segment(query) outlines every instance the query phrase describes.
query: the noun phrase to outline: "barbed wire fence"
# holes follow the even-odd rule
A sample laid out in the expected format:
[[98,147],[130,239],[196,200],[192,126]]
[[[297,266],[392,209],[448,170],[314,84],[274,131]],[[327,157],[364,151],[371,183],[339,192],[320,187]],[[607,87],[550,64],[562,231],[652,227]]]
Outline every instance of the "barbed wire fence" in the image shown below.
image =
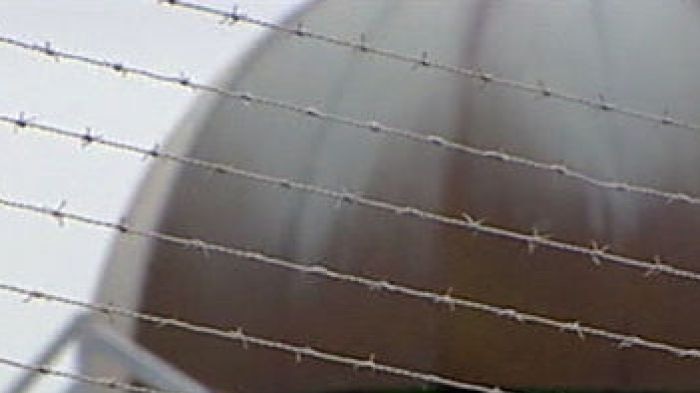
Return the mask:
[[119,381],[113,378],[94,377],[72,372],[62,370],[45,365],[28,364],[4,357],[0,357],[0,365],[28,372],[62,379],[83,384],[87,386],[105,388],[117,391],[139,393],[190,393],[188,392],[175,392],[145,387]]
[[534,84],[504,77],[497,76],[493,73],[483,70],[460,67],[430,59],[427,51],[421,51],[420,57],[368,45],[362,37],[358,40],[351,40],[317,32],[307,29],[302,24],[292,28],[270,21],[249,16],[236,7],[229,10],[219,9],[202,4],[183,0],[156,0],[157,3],[176,7],[184,10],[201,13],[218,18],[224,22],[245,23],[303,39],[309,39],[371,55],[404,63],[415,65],[425,69],[433,69],[505,88],[543,96],[571,103],[575,105],[617,114],[642,120],[696,132],[700,131],[700,125],[674,118],[667,113],[660,114],[643,111],[627,107],[618,103],[610,102],[599,96],[597,100],[551,88],[547,82]]
[[593,336],[611,341],[620,348],[639,347],[646,349],[662,351],[680,357],[700,358],[700,349],[692,348],[682,348],[678,346],[629,334],[614,332],[575,321],[567,322],[521,311],[515,309],[496,306],[475,300],[457,297],[448,292],[443,294],[406,286],[385,280],[354,275],[338,271],[324,265],[309,263],[270,256],[258,251],[217,244],[199,239],[187,238],[155,231],[133,228],[124,223],[109,222],[79,214],[64,211],[65,205],[62,201],[57,208],[49,208],[6,199],[0,197],[0,205],[10,208],[18,209],[24,212],[32,212],[55,218],[60,225],[64,225],[67,221],[74,221],[93,226],[111,229],[126,235],[131,235],[174,245],[201,252],[205,263],[208,256],[213,253],[222,254],[282,268],[335,281],[358,285],[372,291],[384,291],[407,297],[425,300],[438,305],[446,305],[451,309],[462,308],[479,311],[523,323],[540,325],[583,338],[587,335]]
[[87,309],[110,317],[119,316],[138,320],[154,325],[159,328],[172,327],[196,334],[215,337],[240,343],[245,349],[250,345],[279,351],[293,356],[296,362],[301,362],[303,358],[310,358],[334,364],[350,367],[356,370],[367,370],[401,377],[416,381],[467,390],[489,393],[505,392],[498,387],[488,387],[434,374],[403,368],[378,361],[375,354],[371,354],[366,358],[357,358],[341,354],[319,350],[307,345],[292,344],[255,335],[248,334],[240,327],[224,330],[188,321],[140,312],[113,305],[92,303],[35,290],[29,290],[17,286],[0,284],[0,290],[20,295],[26,300],[41,299]]
[[632,184],[617,180],[601,179],[569,167],[565,164],[543,162],[497,150],[487,150],[456,142],[439,135],[426,134],[418,131],[386,125],[374,120],[364,120],[351,118],[336,114],[324,112],[317,108],[299,105],[294,103],[256,95],[249,92],[228,90],[197,82],[185,75],[174,76],[149,69],[126,65],[122,61],[104,60],[86,55],[58,50],[49,43],[34,44],[6,36],[0,36],[0,43],[23,49],[57,59],[64,59],[113,71],[125,76],[136,76],[178,87],[189,88],[249,104],[253,104],[294,113],[303,116],[352,127],[370,132],[408,140],[418,143],[434,146],[459,153],[547,172],[580,181],[589,185],[604,189],[658,198],[667,202],[682,202],[694,205],[700,205],[700,197],[682,192],[667,191],[646,186]]
[[351,204],[409,218],[417,219],[521,243],[532,253],[539,247],[585,256],[596,265],[607,262],[641,270],[646,274],[658,273],[694,281],[700,281],[700,272],[683,269],[667,263],[659,256],[653,256],[649,261],[613,253],[608,245],[600,245],[594,242],[587,246],[552,239],[550,234],[541,234],[534,228],[530,234],[487,224],[481,220],[463,212],[457,217],[443,215],[408,205],[401,205],[383,200],[364,196],[345,190],[335,190],[312,184],[304,183],[283,177],[279,177],[248,170],[234,166],[175,154],[164,150],[158,145],[148,148],[106,138],[95,133],[91,127],[84,131],[72,130],[32,121],[21,115],[15,116],[0,115],[0,122],[17,127],[16,129],[29,129],[72,139],[86,146],[94,144],[145,157],[150,157],[174,162],[187,166],[200,168],[216,174],[233,176],[286,189],[323,197],[342,203]]
[[[520,243],[532,254],[539,247],[580,256],[596,265],[609,263],[640,270],[650,276],[654,273],[680,278],[694,283],[700,281],[700,272],[684,269],[660,256],[653,256],[648,260],[614,253],[608,245],[594,243],[583,245],[556,239],[535,230],[527,232],[490,225],[464,211],[450,216],[399,203],[258,172],[230,165],[172,153],[158,146],[145,147],[105,137],[92,128],[82,131],[40,122],[23,113],[18,115],[0,115],[0,122],[17,132],[32,131],[67,138],[86,146],[96,145],[139,156],[174,162],[186,166],[199,168],[223,176],[233,176],[273,186],[279,189],[309,194],[390,214],[451,227]],[[546,316],[457,296],[451,293],[419,288],[385,279],[349,274],[326,266],[269,255],[264,252],[132,227],[122,222],[112,222],[65,210],[65,201],[53,209],[0,196],[0,205],[27,213],[36,213],[53,218],[60,224],[72,221],[190,249],[201,253],[203,264],[210,253],[228,255],[338,282],[356,285],[368,290],[385,292],[408,298],[420,299],[452,310],[463,309],[488,313],[513,322],[543,326],[581,338],[589,336],[609,341],[618,349],[635,348],[661,352],[681,358],[700,359],[700,349],[606,329],[584,321],[565,321]],[[243,102],[263,106],[391,137],[399,138],[461,154],[465,154],[578,180],[584,184],[610,191],[636,194],[665,201],[700,205],[700,196],[633,184],[620,179],[601,179],[558,163],[548,163],[500,151],[482,149],[416,130],[395,127],[372,120],[356,119],[287,101],[257,95],[253,92],[233,91],[198,82],[187,76],[173,76],[153,70],[57,49],[51,43],[34,44],[8,36],[0,36],[0,43],[57,59],[73,61],[130,76],[135,76],[181,88],[192,89]],[[378,361],[372,353],[366,358],[356,358],[341,354],[245,333],[242,328],[223,330],[188,321],[145,313],[118,306],[88,302],[0,282],[0,290],[31,300],[42,300],[82,308],[106,315],[129,318],[165,327],[177,328],[194,334],[207,335],[284,352],[298,361],[307,358],[406,378],[420,382],[488,393],[506,392],[498,387],[475,384],[438,374],[409,369]],[[547,84],[537,85],[497,76],[485,71],[461,68],[430,59],[425,55],[417,57],[370,46],[364,41],[349,40],[315,32],[300,26],[293,28],[248,16],[238,10],[226,11],[187,1],[166,0],[159,2],[185,10],[203,13],[232,22],[244,22],[302,39],[312,39],[370,55],[438,70],[502,87],[562,100],[578,106],[643,120],[695,132],[700,131],[700,126],[662,114],[641,111],[603,100],[594,100],[550,88]],[[44,375],[69,379],[81,383],[132,392],[161,393],[166,391],[133,385],[112,379],[66,372],[43,365],[33,365],[0,357],[0,364]]]

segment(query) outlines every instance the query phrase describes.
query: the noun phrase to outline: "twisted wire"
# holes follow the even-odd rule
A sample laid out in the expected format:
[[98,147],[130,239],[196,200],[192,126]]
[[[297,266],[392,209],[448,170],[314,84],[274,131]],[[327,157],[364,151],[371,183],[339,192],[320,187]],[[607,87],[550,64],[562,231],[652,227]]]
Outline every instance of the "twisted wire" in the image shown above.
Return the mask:
[[51,376],[69,380],[87,385],[126,392],[137,393],[187,393],[185,392],[176,392],[157,389],[134,385],[119,381],[115,378],[97,377],[64,371],[45,365],[36,365],[24,363],[4,357],[0,357],[0,365],[2,365],[47,376]]
[[[213,253],[237,257],[251,261],[282,268],[341,282],[362,286],[370,290],[382,291],[449,306],[452,311],[458,307],[490,314],[505,319],[525,324],[533,324],[553,329],[583,338],[590,336],[613,342],[619,348],[637,347],[673,355],[682,358],[700,358],[700,349],[683,347],[658,340],[612,331],[577,321],[562,321],[545,316],[521,311],[511,308],[497,306],[476,300],[452,296],[451,291],[441,294],[384,280],[340,272],[320,264],[304,263],[267,255],[261,252],[217,244],[194,238],[187,238],[155,231],[136,229],[125,224],[106,221],[83,215],[63,211],[64,202],[57,208],[48,208],[4,198],[0,198],[0,205],[26,212],[32,212],[55,218],[61,224],[68,220],[103,228],[111,229],[126,234],[199,251],[206,257]],[[17,292],[17,288],[2,284],[0,289]],[[433,375],[427,379],[423,378],[424,382],[436,382]],[[446,385],[456,387],[455,381],[447,381]],[[23,289],[25,295],[32,295]],[[37,297],[46,298],[40,293]]]
[[580,106],[663,125],[696,132],[700,132],[700,125],[675,118],[666,113],[661,114],[643,111],[608,101],[602,98],[593,99],[549,87],[543,82],[536,84],[498,76],[493,73],[478,69],[461,67],[430,59],[426,51],[422,51],[420,56],[412,55],[368,45],[362,36],[357,40],[346,39],[323,33],[316,32],[299,25],[295,27],[289,27],[270,21],[249,16],[243,13],[236,7],[229,11],[198,3],[182,0],[156,0],[159,4],[164,4],[217,17],[231,23],[242,22],[257,26],[302,39],[309,39],[367,54],[389,59],[426,69],[433,69],[496,86],[554,99]]
[[[333,364],[348,366],[358,370],[362,369],[405,378],[425,383],[485,393],[509,393],[497,387],[490,387],[466,382],[435,374],[407,369],[378,361],[373,353],[367,358],[359,358],[318,349],[305,345],[294,344],[247,333],[240,327],[228,330],[221,329],[180,319],[165,317],[153,314],[136,311],[116,305],[87,302],[38,290],[31,290],[18,286],[0,282],[0,290],[23,297],[25,301],[39,299],[89,310],[102,314],[108,317],[120,316],[152,324],[159,328],[171,327],[196,334],[214,337],[241,343],[246,348],[250,345],[282,352],[293,355],[298,362],[305,357]],[[157,391],[139,391],[143,393],[160,393]]]
[[238,167],[180,155],[161,150],[158,145],[151,148],[146,148],[98,136],[89,128],[83,132],[40,123],[21,116],[0,115],[0,123],[10,124],[19,129],[34,130],[79,141],[84,145],[93,144],[139,155],[178,163],[187,166],[199,168],[218,174],[242,178],[247,180],[314,195],[344,203],[359,206],[397,215],[482,234],[501,239],[523,243],[531,254],[538,247],[584,256],[597,266],[605,262],[645,271],[646,275],[661,274],[693,281],[700,282],[700,272],[684,269],[662,261],[657,255],[649,261],[610,252],[609,247],[592,242],[590,247],[554,239],[535,230],[530,233],[525,233],[487,224],[463,212],[461,218],[444,215],[411,206],[403,206],[376,198],[365,197],[348,191],[339,191],[312,184],[295,181],[288,178],[269,175],[244,169]]
[[653,187],[633,184],[617,180],[601,179],[570,167],[561,163],[550,163],[508,153],[500,150],[484,149],[465,144],[459,143],[439,135],[422,133],[414,130],[385,125],[377,121],[360,120],[336,114],[324,112],[316,108],[256,95],[242,91],[228,90],[205,84],[195,82],[185,76],[172,76],[142,68],[127,66],[120,62],[115,62],[58,50],[47,44],[41,45],[29,43],[6,36],[0,36],[0,43],[59,59],[65,59],[114,71],[124,75],[132,75],[183,88],[189,88],[216,95],[225,98],[285,111],[299,115],[367,131],[371,133],[394,137],[459,153],[503,163],[551,173],[609,191],[623,192],[660,199],[669,202],[681,202],[700,207],[700,197],[686,193],[661,190]]

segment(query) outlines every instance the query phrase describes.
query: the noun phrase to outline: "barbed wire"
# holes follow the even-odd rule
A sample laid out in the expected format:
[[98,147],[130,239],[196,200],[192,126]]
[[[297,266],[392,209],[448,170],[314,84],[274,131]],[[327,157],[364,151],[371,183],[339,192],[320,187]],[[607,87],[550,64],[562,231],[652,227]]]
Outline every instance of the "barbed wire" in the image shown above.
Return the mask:
[[[666,352],[681,358],[700,358],[700,350],[615,332],[579,323],[560,321],[537,315],[452,296],[449,292],[444,294],[417,289],[387,281],[342,273],[321,265],[305,265],[255,252],[156,232],[133,229],[122,223],[112,223],[63,211],[64,203],[54,209],[0,199],[2,205],[49,215],[60,223],[71,220],[113,229],[120,232],[168,242],[209,252],[219,252],[332,279],[361,285],[373,290],[380,290],[447,305],[452,309],[459,307],[486,312],[518,322],[543,325],[583,337],[592,336],[614,341],[620,349],[634,347]],[[160,158],[210,170],[219,173],[239,176],[287,188],[311,192],[338,200],[459,227],[526,243],[530,251],[539,246],[581,254],[589,257],[597,264],[604,260],[654,272],[700,281],[700,273],[684,270],[663,263],[656,257],[653,263],[613,254],[594,243],[590,248],[552,240],[538,233],[524,234],[486,225],[466,214],[461,218],[448,217],[412,207],[404,207],[346,192],[339,192],[307,184],[239,169],[235,167],[168,153],[157,148],[147,149],[94,135],[90,129],[82,133],[38,123],[21,117],[0,116],[0,121],[22,128],[31,128],[80,140],[86,145],[97,144],[156,158]],[[550,164],[494,150],[484,150],[458,143],[437,135],[424,135],[411,130],[387,126],[375,121],[362,121],[248,93],[229,91],[193,82],[184,76],[173,77],[138,68],[55,50],[48,44],[39,46],[0,36],[1,42],[40,52],[53,57],[74,60],[185,87],[192,88],[244,101],[287,110],[308,116],[407,139],[481,157],[557,173],[598,187],[700,205],[700,198],[688,194],[671,192],[615,181],[598,179],[560,164]],[[109,316],[118,315],[155,324],[160,327],[171,326],[195,333],[210,335],[290,353],[298,359],[305,357],[457,388],[489,393],[506,392],[500,388],[473,384],[433,374],[410,370],[378,362],[373,354],[366,360],[246,334],[241,329],[226,331],[181,320],[143,313],[112,305],[84,302],[48,293],[0,283],[0,289],[33,299],[41,299],[89,309]],[[700,126],[662,115],[634,110],[603,101],[597,101],[536,85],[497,77],[486,72],[451,66],[427,59],[367,46],[364,42],[347,41],[298,28],[294,29],[239,14],[237,10],[226,12],[198,4],[175,0],[159,0],[165,3],[253,24],[300,37],[307,37],[381,56],[453,73],[502,86],[551,97],[601,110],[700,132]],[[0,357],[0,364],[29,371],[123,391],[146,393],[165,393],[165,391],[123,383],[112,378],[93,377],[59,370],[42,365],[31,365]]]
[[539,247],[584,256],[597,266],[607,262],[644,271],[645,275],[660,274],[700,282],[700,272],[684,269],[665,262],[659,256],[655,256],[649,261],[613,253],[608,246],[592,242],[590,247],[554,239],[550,235],[541,233],[535,228],[529,234],[488,224],[465,213],[460,217],[454,217],[432,212],[411,206],[403,206],[387,201],[375,198],[365,197],[347,190],[339,191],[312,184],[300,182],[288,178],[269,175],[244,169],[231,165],[223,164],[167,152],[156,145],[150,149],[97,136],[90,127],[83,132],[39,123],[21,114],[15,117],[0,114],[0,122],[12,125],[18,129],[31,129],[76,140],[85,146],[89,144],[95,144],[146,157],[171,161],[187,166],[200,168],[218,174],[238,177],[252,181],[278,187],[285,190],[293,190],[335,200],[339,202],[412,218],[508,240],[523,243],[531,254]]
[[695,132],[700,132],[700,125],[672,117],[667,113],[661,114],[639,110],[609,101],[601,97],[593,99],[549,87],[545,82],[531,83],[498,76],[494,73],[479,69],[461,67],[430,59],[427,51],[420,51],[420,56],[412,55],[368,45],[363,35],[357,40],[352,40],[310,30],[300,24],[295,27],[289,27],[270,21],[249,16],[236,7],[231,10],[224,10],[198,3],[181,0],[155,0],[160,4],[164,4],[221,18],[226,22],[241,22],[246,23],[302,39],[309,39],[352,50],[357,52],[406,63],[423,69],[434,69],[492,85],[567,102],[572,104],[654,123],[666,126],[670,126]]
[[18,286],[0,282],[0,290],[23,297],[25,301],[39,299],[51,302],[58,303],[93,311],[109,317],[120,316],[152,324],[158,328],[172,327],[192,333],[239,342],[246,348],[251,345],[292,354],[297,362],[301,362],[304,357],[334,364],[348,366],[358,370],[367,370],[405,378],[425,383],[466,390],[471,390],[484,393],[512,393],[499,388],[475,384],[435,374],[400,367],[378,361],[375,354],[371,354],[366,358],[359,358],[314,348],[307,345],[299,345],[247,333],[240,327],[228,330],[221,329],[180,319],[166,317],[137,311],[111,304],[92,303],[39,290],[31,290]]
[[189,88],[226,98],[286,111],[300,115],[368,131],[373,134],[379,134],[395,137],[430,146],[494,161],[547,172],[582,182],[588,185],[611,191],[622,192],[660,199],[666,202],[681,202],[700,207],[700,197],[682,192],[667,191],[648,186],[638,185],[616,180],[601,179],[570,167],[562,163],[549,163],[505,152],[500,150],[484,149],[454,141],[439,135],[422,133],[414,130],[385,125],[377,121],[360,120],[332,113],[325,112],[313,107],[304,106],[293,103],[255,95],[248,92],[228,90],[205,84],[198,83],[183,75],[173,76],[138,67],[127,66],[120,62],[115,62],[58,50],[48,43],[42,45],[30,43],[5,36],[0,36],[0,42],[9,45],[54,58],[70,60],[117,72],[124,75],[134,75],[183,88]]
[[97,377],[60,370],[46,365],[36,365],[24,363],[4,357],[0,357],[0,365],[4,365],[9,367],[47,376],[51,376],[60,378],[83,384],[104,388],[126,392],[139,393],[188,393],[157,389],[129,384],[110,377]]
[[[65,202],[61,203],[58,208],[48,208],[28,203],[15,201],[0,197],[0,205],[26,212],[32,212],[51,217],[57,220],[60,226],[67,220],[114,230],[120,233],[157,241],[199,251],[206,257],[213,253],[231,256],[337,281],[359,285],[373,291],[383,291],[409,297],[446,305],[452,310],[458,307],[486,313],[509,320],[521,323],[538,325],[583,338],[590,336],[613,342],[619,348],[637,347],[662,352],[684,358],[688,357],[700,359],[700,349],[692,348],[685,348],[658,340],[649,339],[634,335],[612,331],[576,321],[563,321],[540,315],[521,311],[511,308],[502,307],[467,298],[453,296],[450,290],[443,294],[415,288],[383,280],[340,272],[321,264],[296,262],[291,260],[267,255],[261,252],[217,244],[194,238],[188,238],[160,232],[133,228],[124,223],[115,223],[64,211]],[[8,290],[8,285],[0,285],[0,289]]]

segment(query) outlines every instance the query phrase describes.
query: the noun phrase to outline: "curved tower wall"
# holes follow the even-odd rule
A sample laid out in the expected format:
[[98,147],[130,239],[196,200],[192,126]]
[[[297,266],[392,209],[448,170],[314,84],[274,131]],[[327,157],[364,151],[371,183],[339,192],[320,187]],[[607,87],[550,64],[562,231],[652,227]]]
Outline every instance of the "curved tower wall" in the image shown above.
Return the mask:
[[[306,263],[323,263],[344,272],[381,278],[459,296],[691,346],[700,346],[699,314],[692,312],[700,297],[696,284],[608,265],[596,266],[583,257],[538,249],[532,256],[522,244],[498,239],[261,184],[156,161],[127,219],[133,226],[250,249]],[[457,310],[289,272],[239,259],[128,238],[118,238],[98,299],[227,329],[237,326],[263,336],[362,357],[375,352],[378,360],[475,382],[510,387],[568,387],[582,389],[699,389],[695,363],[640,349],[619,350],[607,342],[516,323],[473,312]],[[455,216],[466,212],[491,224],[530,233],[533,227],[556,238],[582,244],[611,244],[617,253],[651,259],[656,255],[700,271],[700,209],[620,192],[601,190],[554,174],[462,155],[288,112],[207,96],[201,100],[174,133],[166,149],[191,156]],[[699,124],[700,82],[700,28],[697,1],[582,1],[572,2],[447,0],[439,2],[378,0],[369,2],[331,1],[314,3],[297,18],[306,28],[352,39],[362,34],[370,45],[418,55],[424,49],[429,58],[528,82],[544,81],[548,87],[656,113],[669,110],[674,117]],[[567,165],[599,177],[700,195],[700,136],[689,132],[376,57],[305,39],[271,33],[246,62],[225,75],[220,85],[359,119],[445,136],[458,142]],[[119,328],[146,347],[212,388],[266,393],[326,391],[415,385],[406,381],[305,359],[296,365],[293,357],[166,328],[120,322]],[[94,368],[109,367],[93,358]]]

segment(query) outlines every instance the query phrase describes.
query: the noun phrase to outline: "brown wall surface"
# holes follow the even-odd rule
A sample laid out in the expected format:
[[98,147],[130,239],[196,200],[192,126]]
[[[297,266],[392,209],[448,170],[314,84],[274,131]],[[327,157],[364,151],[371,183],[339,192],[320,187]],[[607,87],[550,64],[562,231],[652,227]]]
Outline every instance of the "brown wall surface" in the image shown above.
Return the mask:
[[[164,232],[255,250],[305,263],[323,263],[343,272],[374,277],[442,293],[453,287],[453,295],[692,347],[700,345],[699,284],[607,264],[597,266],[585,257],[541,249],[530,255],[523,244],[347,204],[196,169],[160,165],[151,173],[151,180],[166,171],[174,182],[143,191],[164,206],[146,219],[138,202],[129,222],[145,222]],[[102,299],[118,302],[126,289],[116,283],[145,271],[145,288],[136,302],[140,309],[228,329],[240,325],[250,333],[361,357],[375,352],[376,360],[472,382],[513,388],[534,387],[695,390],[700,389],[698,362],[638,348],[620,350],[612,343],[463,310],[333,282],[229,257],[162,245],[129,244],[121,239],[105,279]],[[464,211],[493,225],[528,233],[533,229],[579,245],[609,244],[614,252],[651,261],[654,254],[690,270],[700,270],[700,207],[598,188],[554,174],[464,155],[282,111],[229,101],[203,103],[195,119],[184,119],[182,130],[192,141],[177,148],[187,155],[459,217]],[[318,2],[299,18],[307,29],[355,39],[362,33],[370,45],[418,55],[425,50],[429,58],[532,83],[542,80],[549,87],[655,113],[664,113],[700,124],[700,46],[697,2],[623,1],[338,1]],[[601,178],[653,186],[660,189],[700,194],[700,135],[606,112],[299,38],[273,34],[223,86],[355,118],[448,137],[458,142],[563,164]],[[408,381],[306,359],[296,365],[294,357],[165,328],[137,327],[136,337],[148,348],[213,388],[241,392],[307,392],[417,385]],[[126,260],[124,249],[145,249],[140,258]]]

